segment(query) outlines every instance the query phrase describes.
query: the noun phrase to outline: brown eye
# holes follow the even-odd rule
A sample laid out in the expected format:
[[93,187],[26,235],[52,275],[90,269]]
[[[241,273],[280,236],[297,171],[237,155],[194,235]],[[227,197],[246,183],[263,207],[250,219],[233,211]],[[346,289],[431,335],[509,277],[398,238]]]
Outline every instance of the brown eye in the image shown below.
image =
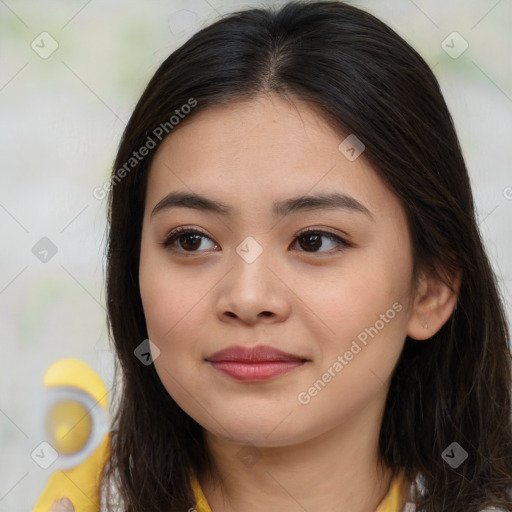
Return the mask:
[[199,248],[201,244],[201,236],[196,234],[186,234],[182,235],[178,238],[179,244],[180,242],[181,247],[187,250],[195,250]]
[[[203,233],[199,231],[187,228],[178,228],[169,234],[162,244],[165,247],[176,252],[189,253],[197,253],[202,252],[207,249],[215,249],[219,246],[214,243],[212,239]],[[295,239],[296,243],[300,246],[299,252],[319,253],[339,251],[351,246],[347,241],[332,233],[315,230],[310,230],[301,233]],[[201,248],[205,240],[211,242],[211,247]]]
[[297,242],[303,250],[302,252],[308,252],[312,253],[319,252],[326,252],[340,250],[350,246],[350,244],[341,238],[329,232],[317,231],[310,230],[310,231],[303,232],[296,237]]
[[[299,238],[300,246],[307,251],[320,249],[322,246],[322,236],[316,234],[314,235],[306,235]],[[300,242],[305,242],[301,244]]]
[[217,247],[209,237],[199,231],[186,228],[178,228],[169,234],[162,244],[164,247],[179,252],[203,252],[198,250],[202,245],[204,240],[211,240],[214,249]]

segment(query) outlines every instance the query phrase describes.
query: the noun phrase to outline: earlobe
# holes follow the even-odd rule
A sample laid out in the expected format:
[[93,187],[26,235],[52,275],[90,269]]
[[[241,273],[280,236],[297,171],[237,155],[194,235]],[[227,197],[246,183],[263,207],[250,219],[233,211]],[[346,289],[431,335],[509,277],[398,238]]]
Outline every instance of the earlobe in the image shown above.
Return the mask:
[[431,274],[422,276],[418,284],[412,310],[407,327],[407,335],[411,338],[417,340],[425,340],[430,338],[439,331],[448,320],[456,307],[460,285],[460,273],[451,277],[450,282],[446,282],[441,279],[437,273],[433,272]]

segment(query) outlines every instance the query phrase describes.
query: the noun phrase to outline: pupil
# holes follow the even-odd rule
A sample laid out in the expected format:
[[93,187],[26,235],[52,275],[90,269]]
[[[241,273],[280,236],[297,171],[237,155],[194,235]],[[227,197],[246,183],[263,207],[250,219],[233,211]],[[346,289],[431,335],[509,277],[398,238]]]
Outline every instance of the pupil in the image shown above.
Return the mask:
[[322,244],[321,243],[321,236],[319,235],[307,235],[303,237],[302,236],[302,240],[308,240],[308,239],[312,241],[312,243],[306,243],[305,245],[306,247],[312,249],[310,248],[316,249],[320,248]]
[[[182,241],[184,238],[185,242],[186,243],[181,242],[182,247],[185,249],[197,249],[198,246],[199,248],[200,242],[200,238],[198,235],[194,234],[188,234],[182,236]],[[190,243],[192,247],[188,247],[186,246]]]

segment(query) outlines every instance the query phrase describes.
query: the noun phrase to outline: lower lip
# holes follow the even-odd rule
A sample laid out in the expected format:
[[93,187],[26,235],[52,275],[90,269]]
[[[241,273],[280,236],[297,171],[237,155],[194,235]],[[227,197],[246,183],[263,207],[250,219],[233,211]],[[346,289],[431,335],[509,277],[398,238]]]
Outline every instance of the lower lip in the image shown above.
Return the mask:
[[217,362],[210,362],[213,367],[222,372],[238,380],[245,381],[264,381],[287,373],[303,365],[304,361],[271,361],[252,363],[246,363],[235,361],[221,361]]

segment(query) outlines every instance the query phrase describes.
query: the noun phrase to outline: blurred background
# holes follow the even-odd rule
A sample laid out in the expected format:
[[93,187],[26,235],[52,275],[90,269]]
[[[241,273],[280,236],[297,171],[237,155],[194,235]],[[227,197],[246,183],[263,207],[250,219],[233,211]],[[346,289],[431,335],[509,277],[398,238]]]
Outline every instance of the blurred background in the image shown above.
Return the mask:
[[[106,202],[92,194],[107,181],[122,131],[144,87],[161,62],[198,29],[232,11],[260,5],[281,5],[274,1],[246,2],[234,0],[68,0],[64,1],[0,0],[0,225],[2,241],[0,255],[0,308],[1,336],[0,385],[0,512],[30,512],[51,470],[39,468],[30,455],[39,444],[36,413],[42,375],[51,362],[63,357],[78,357],[94,367],[109,388],[113,382],[113,365],[107,335],[104,296],[104,261]],[[348,2],[379,16],[418,50],[436,74],[452,114],[471,175],[481,230],[505,299],[508,317],[512,318],[511,296],[512,292],[512,3],[508,0],[365,0]]]

